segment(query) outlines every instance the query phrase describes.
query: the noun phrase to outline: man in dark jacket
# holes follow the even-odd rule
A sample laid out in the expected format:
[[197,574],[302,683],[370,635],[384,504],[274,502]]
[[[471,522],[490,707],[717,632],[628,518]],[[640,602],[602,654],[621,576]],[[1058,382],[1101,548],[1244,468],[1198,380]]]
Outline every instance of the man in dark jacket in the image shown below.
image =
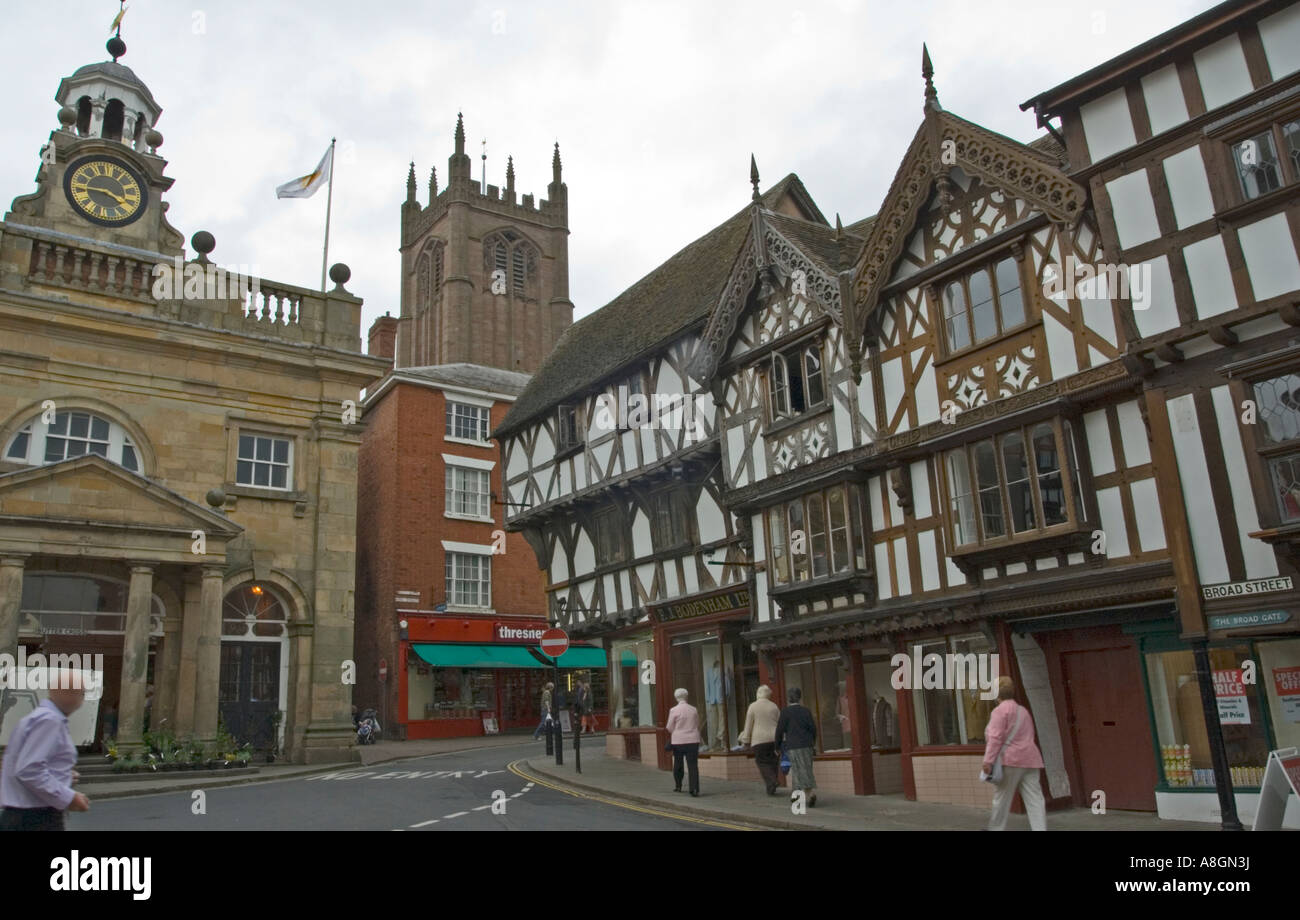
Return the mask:
[[[815,782],[813,772],[813,758],[817,732],[815,720],[809,709],[801,704],[801,689],[792,687],[787,694],[789,705],[781,712],[777,725],[774,742],[778,750],[783,750],[791,762],[790,777],[792,790],[804,790],[808,807],[816,806]],[[797,792],[791,795],[792,802],[797,798]]]

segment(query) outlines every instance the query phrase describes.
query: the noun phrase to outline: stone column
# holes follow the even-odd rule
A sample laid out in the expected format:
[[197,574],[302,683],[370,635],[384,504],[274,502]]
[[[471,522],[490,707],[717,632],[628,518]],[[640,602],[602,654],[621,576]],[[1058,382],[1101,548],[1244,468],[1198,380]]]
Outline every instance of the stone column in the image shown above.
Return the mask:
[[205,565],[202,569],[202,588],[201,592],[195,692],[194,730],[198,739],[207,745],[215,742],[218,724],[218,705],[222,624],[221,608],[223,597],[223,566]]
[[163,622],[164,636],[155,661],[155,695],[153,713],[159,727],[165,719],[166,725],[171,732],[176,733],[177,692],[180,663],[182,624],[182,616],[170,615],[165,617]]
[[201,589],[198,569],[192,568],[187,571],[185,580],[182,618],[177,644],[178,663],[173,721],[174,731],[180,738],[195,733],[195,690],[197,679],[198,640],[201,629]]
[[132,562],[130,566],[130,576],[119,701],[118,743],[119,749],[131,750],[141,747],[145,707],[150,623],[152,601],[153,569],[152,564]]
[[23,575],[27,555],[7,555],[0,558],[0,653],[7,653],[17,659],[21,600],[23,590]]

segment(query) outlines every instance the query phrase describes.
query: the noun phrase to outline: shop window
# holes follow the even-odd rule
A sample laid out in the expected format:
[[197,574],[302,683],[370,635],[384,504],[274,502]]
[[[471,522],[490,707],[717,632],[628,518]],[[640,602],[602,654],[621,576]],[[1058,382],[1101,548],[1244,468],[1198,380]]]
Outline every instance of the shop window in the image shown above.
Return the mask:
[[[1153,713],[1160,747],[1161,773],[1166,787],[1215,787],[1209,742],[1193,653],[1190,649],[1146,654],[1146,665]],[[1255,683],[1243,682],[1242,663],[1253,656],[1249,644],[1210,648],[1209,654],[1226,753],[1233,786],[1258,786],[1270,747],[1265,718],[1259,695],[1259,685],[1274,678],[1266,668]]]
[[59,411],[48,424],[39,417],[32,420],[13,435],[4,451],[4,460],[33,465],[53,463],[72,458],[93,454],[104,457],[133,472],[140,472],[138,453],[130,437],[122,426],[100,415],[87,411]]
[[[1052,420],[1013,430],[994,438],[987,438],[947,452],[945,459],[949,519],[953,547],[993,543],[1044,534],[1062,525],[1078,524],[1082,519],[1077,446],[1070,421]],[[1068,491],[1065,482],[1067,470],[1070,483]]]
[[689,692],[688,702],[699,711],[703,741],[700,750],[715,753],[724,753],[737,746],[748,704],[756,698],[757,684],[756,657],[748,645],[739,638],[740,625],[677,636],[671,640],[670,660],[672,686],[684,688]]
[[1300,119],[1293,118],[1268,125],[1254,134],[1231,145],[1232,155],[1240,190],[1244,200],[1252,200],[1286,185],[1300,181]]
[[410,655],[407,666],[408,720],[451,719],[481,719],[484,715],[497,709],[496,687],[498,671],[489,669],[432,667],[419,661],[415,655]]
[[491,556],[478,554],[447,552],[445,561],[447,603],[452,606],[491,608]]
[[863,661],[863,675],[867,706],[867,716],[872,751],[896,750],[901,747],[896,706],[897,694],[892,684],[893,667],[887,657],[877,660]]
[[655,684],[644,679],[643,675],[652,675],[654,664],[654,644],[652,639],[614,640],[610,643],[609,716],[612,727],[624,729],[656,725],[655,698]]
[[862,527],[861,498],[859,485],[842,483],[788,501],[767,510],[767,528],[771,577],[775,586],[866,570],[866,544]]
[[816,749],[819,754],[849,751],[852,747],[847,688],[848,671],[837,654],[790,662],[784,665],[785,692],[795,688],[801,690],[801,703],[811,710],[818,729]]
[[942,305],[948,354],[952,354],[983,342],[1026,323],[1025,303],[1018,260],[1009,256],[943,284],[939,294]]
[[490,473],[486,470],[471,469],[447,464],[445,481],[446,513],[491,520],[490,499]]
[[[909,650],[912,661],[920,661],[923,673],[934,664],[937,655],[945,676],[945,687],[937,689],[913,686],[910,692],[916,718],[918,742],[921,746],[984,744],[987,722],[997,703],[997,699],[982,699],[986,691],[980,685],[979,675],[992,676],[992,662],[986,657],[997,651],[982,634],[939,638],[912,644]],[[962,677],[947,685],[949,655],[953,655],[953,677],[960,670]],[[959,682],[964,685],[960,688],[954,685]]]
[[446,404],[446,436],[459,439],[486,443],[489,438],[490,408],[477,406],[448,400]]
[[1274,739],[1274,749],[1293,747],[1300,748],[1300,638],[1256,643],[1260,666],[1260,684],[1264,686]]
[[792,418],[822,407],[825,403],[825,386],[823,368],[823,354],[821,342],[818,338],[775,352],[771,356],[767,370],[769,421]]
[[693,516],[687,504],[687,493],[683,488],[678,487],[663,490],[654,494],[651,501],[652,507],[652,538],[655,549],[660,552],[668,551],[690,543],[692,539],[690,525]]

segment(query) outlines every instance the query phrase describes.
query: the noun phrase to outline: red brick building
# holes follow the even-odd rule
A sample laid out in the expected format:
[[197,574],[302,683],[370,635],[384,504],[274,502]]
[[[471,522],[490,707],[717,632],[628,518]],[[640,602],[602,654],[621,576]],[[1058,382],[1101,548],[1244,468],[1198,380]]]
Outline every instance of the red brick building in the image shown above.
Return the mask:
[[[572,306],[567,297],[567,191],[561,182],[558,147],[554,154],[550,198],[535,205],[531,194],[516,202],[511,163],[504,191],[471,180],[462,124],[458,123],[449,186],[440,192],[432,175],[427,206],[416,201],[413,165],[402,210],[403,270],[401,317],[381,317],[370,329],[369,353],[395,360],[395,369],[367,394],[362,406],[365,431],[359,456],[355,704],[377,709],[387,738],[455,737],[538,725],[541,686],[552,674],[535,650],[546,621],[545,578],[523,536],[504,532],[500,454],[490,435],[571,320]],[[605,660],[602,649],[574,649],[561,659],[566,691],[578,679],[592,679],[599,705],[604,698]]]

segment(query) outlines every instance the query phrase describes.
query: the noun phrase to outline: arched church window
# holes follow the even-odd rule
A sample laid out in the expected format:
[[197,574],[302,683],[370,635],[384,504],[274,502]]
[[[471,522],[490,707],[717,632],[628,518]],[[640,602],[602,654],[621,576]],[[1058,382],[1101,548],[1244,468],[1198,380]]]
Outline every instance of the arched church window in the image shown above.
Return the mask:
[[77,131],[80,136],[85,136],[89,134],[92,111],[92,104],[89,96],[83,96],[78,100],[77,107],[78,116],[76,126]]
[[141,472],[138,450],[123,426],[103,416],[84,410],[64,410],[56,413],[48,424],[39,416],[31,420],[10,438],[3,455],[4,460],[32,465],[42,465],[91,454],[104,457],[134,472]]
[[444,279],[444,260],[445,246],[441,240],[430,240],[425,246],[417,259],[416,268],[416,298],[419,309],[427,309],[436,301]]
[[485,242],[485,267],[495,278],[506,282],[506,289],[517,296],[525,297],[533,294],[537,272],[537,250],[530,242],[513,230],[503,230],[489,237]]
[[109,101],[105,111],[102,133],[102,137],[106,139],[121,141],[124,123],[125,112],[123,103],[117,98]]

